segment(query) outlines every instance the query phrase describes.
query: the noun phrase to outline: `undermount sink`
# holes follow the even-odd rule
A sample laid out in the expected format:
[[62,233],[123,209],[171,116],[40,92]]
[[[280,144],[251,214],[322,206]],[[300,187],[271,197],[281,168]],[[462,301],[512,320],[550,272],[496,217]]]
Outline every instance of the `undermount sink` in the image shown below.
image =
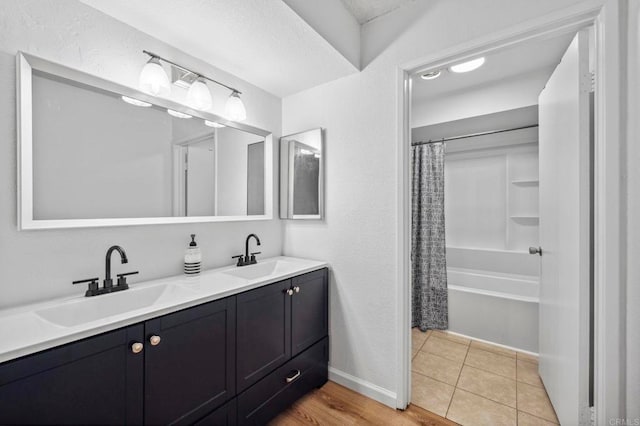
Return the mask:
[[276,274],[286,273],[289,269],[293,270],[295,267],[294,263],[281,260],[276,260],[274,261],[269,261],[253,265],[238,267],[223,271],[224,274],[246,279],[251,280]]
[[66,327],[71,327],[131,311],[147,307],[154,304],[168,289],[169,285],[159,285],[156,286],[138,289],[132,289],[116,293],[74,300],[70,302],[49,308],[42,309],[35,312],[38,316],[47,321],[54,324]]

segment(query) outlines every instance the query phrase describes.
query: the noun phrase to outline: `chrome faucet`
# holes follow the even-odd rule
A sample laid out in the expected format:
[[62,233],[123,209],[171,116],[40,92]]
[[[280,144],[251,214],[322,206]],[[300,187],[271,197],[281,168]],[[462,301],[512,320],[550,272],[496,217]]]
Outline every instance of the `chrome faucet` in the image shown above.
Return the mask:
[[258,252],[249,253],[249,247],[250,239],[253,238],[255,239],[258,246],[262,245],[261,244],[259,237],[255,234],[252,233],[247,236],[245,243],[245,252],[244,256],[240,255],[233,256],[232,258],[238,258],[237,266],[243,266],[250,265],[258,263],[257,262],[255,255],[262,253]]

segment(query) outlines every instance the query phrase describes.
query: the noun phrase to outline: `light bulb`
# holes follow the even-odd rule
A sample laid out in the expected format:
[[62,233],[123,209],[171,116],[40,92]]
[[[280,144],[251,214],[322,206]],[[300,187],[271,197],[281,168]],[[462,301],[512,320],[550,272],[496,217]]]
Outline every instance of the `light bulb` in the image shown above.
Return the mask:
[[225,114],[227,119],[238,122],[246,120],[246,110],[244,105],[242,101],[239,96],[239,92],[233,91],[229,97],[226,103],[225,110]]
[[226,127],[225,125],[215,122],[207,120],[205,120],[204,123],[207,126],[215,128],[222,128]]
[[155,96],[168,96],[170,93],[170,84],[169,79],[158,58],[152,57],[145,65],[141,71],[139,78],[139,86],[141,90]]
[[186,100],[188,105],[193,108],[200,110],[207,110],[211,108],[212,104],[212,99],[211,94],[203,78],[199,76],[191,85],[188,91]]

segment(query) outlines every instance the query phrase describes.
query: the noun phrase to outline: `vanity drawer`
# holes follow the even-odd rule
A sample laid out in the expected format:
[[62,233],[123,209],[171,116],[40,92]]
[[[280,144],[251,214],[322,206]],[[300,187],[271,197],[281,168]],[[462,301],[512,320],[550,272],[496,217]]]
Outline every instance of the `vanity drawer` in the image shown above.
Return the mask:
[[288,407],[299,398],[311,390],[321,386],[327,381],[328,371],[328,338],[326,337],[267,376],[238,396],[238,418],[239,424],[252,424],[259,425],[264,424]]

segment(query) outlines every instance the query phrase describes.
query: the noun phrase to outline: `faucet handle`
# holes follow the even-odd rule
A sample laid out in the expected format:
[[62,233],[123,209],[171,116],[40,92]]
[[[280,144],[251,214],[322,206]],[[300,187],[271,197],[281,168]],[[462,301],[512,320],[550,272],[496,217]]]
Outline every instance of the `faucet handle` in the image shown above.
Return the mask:
[[117,282],[117,286],[123,289],[128,288],[128,285],[126,281],[126,277],[132,275],[138,274],[140,272],[138,271],[134,271],[132,272],[117,274],[118,279]]
[[260,254],[262,253],[260,252],[253,252],[252,254],[251,252],[250,260],[249,258],[248,263],[252,264],[256,264],[257,262],[255,255]]
[[81,280],[73,281],[72,284],[79,284],[88,283],[88,288],[85,294],[86,297],[94,296],[94,295],[98,294],[98,285],[99,277],[94,277],[96,278],[92,278]]
[[242,254],[238,255],[232,256],[232,259],[238,259],[236,266],[244,266],[245,264],[244,256]]

